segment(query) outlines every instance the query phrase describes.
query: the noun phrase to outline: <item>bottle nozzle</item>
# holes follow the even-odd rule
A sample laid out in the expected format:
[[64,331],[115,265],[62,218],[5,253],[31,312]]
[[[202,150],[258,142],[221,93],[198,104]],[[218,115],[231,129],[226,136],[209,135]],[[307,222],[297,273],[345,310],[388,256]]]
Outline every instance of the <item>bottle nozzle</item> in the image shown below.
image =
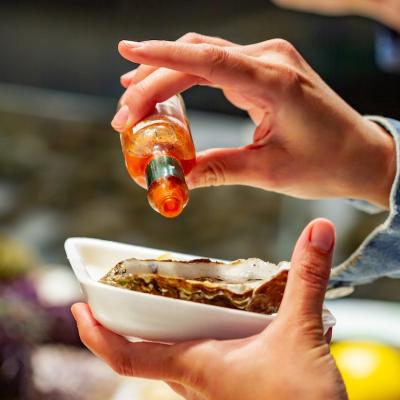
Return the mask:
[[189,193],[180,163],[175,158],[168,156],[161,156],[152,160],[147,167],[146,172],[148,187],[148,200],[153,209],[169,219],[177,216],[182,212],[188,201]]
[[171,218],[178,216],[182,211],[183,210],[183,206],[182,201],[175,197],[168,197],[168,198],[162,200],[160,207],[158,209],[160,213],[161,214],[166,217]]

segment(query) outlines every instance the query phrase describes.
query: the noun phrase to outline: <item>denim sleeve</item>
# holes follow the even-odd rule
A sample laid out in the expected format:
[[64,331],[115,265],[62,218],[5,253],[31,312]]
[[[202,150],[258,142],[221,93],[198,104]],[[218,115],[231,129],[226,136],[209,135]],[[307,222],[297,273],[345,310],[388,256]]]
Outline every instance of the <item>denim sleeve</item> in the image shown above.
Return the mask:
[[[329,288],[327,295],[328,298],[340,297],[352,292],[352,286],[368,283],[378,278],[386,276],[396,278],[400,278],[400,217],[399,213],[400,205],[399,170],[400,162],[400,122],[395,120],[381,117],[367,117],[385,128],[394,138],[396,147],[397,170],[390,196],[390,210],[387,219],[372,232],[359,247],[346,261],[332,269]],[[365,202],[355,202],[356,206],[368,212],[376,212],[380,209]]]

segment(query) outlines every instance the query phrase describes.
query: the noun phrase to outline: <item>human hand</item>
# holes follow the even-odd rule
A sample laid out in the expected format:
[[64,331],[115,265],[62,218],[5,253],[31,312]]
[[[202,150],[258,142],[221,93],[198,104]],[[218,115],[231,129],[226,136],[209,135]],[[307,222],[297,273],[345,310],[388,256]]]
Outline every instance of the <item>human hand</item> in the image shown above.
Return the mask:
[[240,148],[214,149],[198,154],[197,163],[188,178],[190,188],[214,185],[244,184],[303,198],[317,198],[340,197],[366,200],[387,208],[391,186],[395,173],[395,151],[392,137],[374,123],[362,117],[330,89],[306,62],[290,43],[280,39],[270,40],[257,44],[242,46],[221,39],[192,34],[188,34],[176,42],[152,41],[139,43],[122,41],[119,45],[119,52],[127,59],[144,65],[122,77],[121,81],[127,89],[121,100],[122,107],[114,118],[112,125],[119,132],[141,119],[153,109],[155,102],[160,102],[196,84],[201,84],[221,88],[228,99],[236,106],[247,111],[256,125],[252,144]]
[[400,0],[321,0],[272,0],[273,3],[282,7],[319,13],[329,15],[358,15],[368,17],[378,21],[396,30],[400,31]]
[[222,341],[218,340],[200,340],[169,345],[144,342],[132,343],[108,330],[95,321],[87,304],[75,304],[72,309],[83,343],[95,354],[111,366],[114,370],[123,375],[163,380],[186,399],[227,399],[234,400],[253,399],[320,399],[341,400],[347,398],[343,382],[323,335],[322,314],[323,302],[331,267],[335,237],[333,225],[328,220],[316,220],[308,225],[301,235],[294,250],[287,284],[281,306],[276,319],[260,334],[242,339]]

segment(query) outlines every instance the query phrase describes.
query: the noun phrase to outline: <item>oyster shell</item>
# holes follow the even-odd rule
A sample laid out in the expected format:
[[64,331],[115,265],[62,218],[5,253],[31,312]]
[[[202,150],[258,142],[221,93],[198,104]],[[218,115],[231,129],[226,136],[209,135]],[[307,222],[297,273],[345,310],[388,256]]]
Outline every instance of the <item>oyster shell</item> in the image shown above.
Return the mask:
[[254,258],[237,260],[230,263],[216,262],[206,259],[198,259],[187,261],[167,260],[163,259],[153,260],[141,260],[133,258],[119,263],[102,278],[100,282],[141,292],[184,300],[266,314],[271,314],[277,312],[282,299],[287,279],[289,263],[283,262],[277,265]]

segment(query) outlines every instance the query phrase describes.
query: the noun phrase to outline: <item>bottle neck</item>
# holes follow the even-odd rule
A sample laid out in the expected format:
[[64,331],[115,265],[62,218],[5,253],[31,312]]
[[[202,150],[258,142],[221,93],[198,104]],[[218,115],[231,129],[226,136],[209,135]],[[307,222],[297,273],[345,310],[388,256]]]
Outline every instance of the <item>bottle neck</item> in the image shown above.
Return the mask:
[[185,184],[185,177],[180,162],[176,158],[169,156],[164,155],[160,156],[156,156],[146,167],[146,172],[147,188],[149,189],[152,184],[162,178],[174,177],[180,180]]

